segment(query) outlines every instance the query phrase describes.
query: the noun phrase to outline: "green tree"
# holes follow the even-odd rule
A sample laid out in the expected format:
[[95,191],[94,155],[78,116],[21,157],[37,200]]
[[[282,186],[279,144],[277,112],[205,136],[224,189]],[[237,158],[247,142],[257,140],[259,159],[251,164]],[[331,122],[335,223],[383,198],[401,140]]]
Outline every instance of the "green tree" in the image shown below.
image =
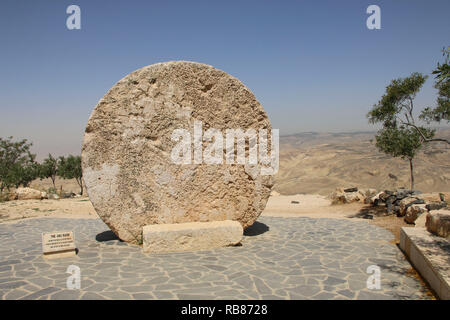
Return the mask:
[[64,156],[59,158],[58,172],[58,176],[62,177],[64,179],[76,179],[77,182],[80,188],[80,194],[83,195],[83,184],[81,164],[81,157],[77,156],[69,155],[66,159]]
[[397,128],[386,127],[380,130],[376,136],[376,145],[379,150],[394,157],[399,157],[403,159],[408,160],[410,168],[410,180],[411,190],[414,190],[414,169],[413,160],[418,150],[421,148],[422,144],[421,136],[415,129],[402,126]]
[[46,178],[50,178],[52,181],[53,187],[56,191],[56,187],[55,183],[58,169],[58,159],[54,158],[50,153],[47,158],[41,163],[39,173],[41,180]]
[[[442,50],[444,58],[444,63],[442,64],[438,63],[436,69],[431,73],[435,75],[435,83],[434,87],[438,90],[437,104],[435,108],[428,107],[424,109],[420,116],[420,118],[424,120],[428,123],[434,121],[436,122],[447,121],[447,124],[450,120],[450,68],[449,61],[450,51],[450,47]],[[446,142],[450,144],[448,140],[442,139]]]
[[413,73],[409,77],[396,79],[391,82],[386,88],[386,92],[378,103],[374,105],[367,115],[370,123],[382,123],[382,128],[375,137],[376,139],[376,145],[379,150],[394,157],[399,157],[409,160],[411,180],[411,189],[414,189],[414,181],[413,160],[418,151],[422,146],[424,142],[434,141],[435,130],[421,126],[416,124],[414,117],[414,98],[425,82],[427,77],[419,73]]
[[9,137],[5,139],[0,138],[0,192],[3,192],[5,188],[8,189],[22,185],[25,187],[29,185],[38,175],[39,171],[39,166],[35,161],[35,155],[30,152],[30,148],[33,144],[28,142],[26,139],[18,141],[13,141],[13,137]]

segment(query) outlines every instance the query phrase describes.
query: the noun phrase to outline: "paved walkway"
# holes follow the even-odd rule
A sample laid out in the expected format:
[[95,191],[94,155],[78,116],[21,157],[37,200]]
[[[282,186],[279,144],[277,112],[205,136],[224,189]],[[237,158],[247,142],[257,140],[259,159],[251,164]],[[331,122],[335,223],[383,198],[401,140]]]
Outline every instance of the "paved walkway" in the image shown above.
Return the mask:
[[[424,288],[416,279],[406,275],[406,271],[411,267],[397,247],[389,242],[394,237],[387,231],[363,221],[335,219],[261,217],[258,222],[248,230],[241,246],[224,248],[200,252],[150,255],[141,253],[141,248],[118,241],[101,220],[93,219],[32,219],[13,224],[0,224],[0,296],[4,299],[425,299]],[[45,261],[41,253],[41,232],[73,230],[79,253],[77,257]],[[81,267],[81,290],[70,290],[66,289],[67,267],[72,264]],[[381,290],[366,289],[367,268],[371,265],[378,265],[381,269]]]

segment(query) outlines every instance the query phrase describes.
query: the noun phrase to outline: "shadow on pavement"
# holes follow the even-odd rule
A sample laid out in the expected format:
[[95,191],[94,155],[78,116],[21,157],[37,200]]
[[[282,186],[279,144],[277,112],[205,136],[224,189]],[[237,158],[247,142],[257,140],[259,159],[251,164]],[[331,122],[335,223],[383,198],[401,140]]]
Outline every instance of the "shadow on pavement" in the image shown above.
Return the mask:
[[265,224],[260,222],[255,222],[252,226],[248,227],[244,232],[244,235],[247,236],[256,236],[264,233],[268,231],[269,231],[269,227]]

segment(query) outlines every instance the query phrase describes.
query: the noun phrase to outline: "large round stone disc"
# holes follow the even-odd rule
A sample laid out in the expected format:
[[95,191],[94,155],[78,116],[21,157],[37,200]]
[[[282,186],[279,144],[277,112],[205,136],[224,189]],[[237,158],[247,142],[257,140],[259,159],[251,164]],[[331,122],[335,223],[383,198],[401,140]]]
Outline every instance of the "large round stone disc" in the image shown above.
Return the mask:
[[224,72],[207,65],[192,62],[176,61],[150,65],[131,73],[115,84],[99,102],[90,117],[85,132],[82,150],[82,164],[84,179],[90,199],[98,214],[118,237],[126,242],[141,243],[142,226],[152,224],[231,220],[239,221],[245,229],[255,221],[265,207],[273,182],[273,177],[242,164],[207,164],[203,163],[181,164],[174,163],[171,153],[178,142],[171,139],[175,129],[183,129],[193,132],[194,122],[203,124],[203,132],[209,128],[221,130],[225,136],[225,129],[268,129],[270,134],[271,127],[265,112],[252,93],[240,81]]

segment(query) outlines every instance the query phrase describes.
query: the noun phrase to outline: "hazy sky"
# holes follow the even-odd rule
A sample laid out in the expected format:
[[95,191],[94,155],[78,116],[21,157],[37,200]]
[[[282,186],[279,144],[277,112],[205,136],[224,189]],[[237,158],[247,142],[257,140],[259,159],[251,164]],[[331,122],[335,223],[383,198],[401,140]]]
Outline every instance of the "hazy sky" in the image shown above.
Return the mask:
[[[119,80],[130,72],[147,65],[170,60],[189,60],[209,64],[235,76],[250,88],[266,110],[274,128],[279,128],[282,134],[306,131],[330,131],[375,130],[367,122],[365,115],[371,106],[378,101],[391,79],[406,76],[415,71],[430,74],[438,61],[442,61],[441,48],[450,45],[450,0],[414,1],[408,0],[374,1],[244,1],[194,1],[87,1],[71,0],[35,1],[1,0],[0,6],[0,137],[27,138],[35,143],[34,150],[41,156],[49,152],[56,154],[79,153],[85,125],[98,100]],[[81,7],[81,30],[68,30],[66,26],[66,9],[71,3]],[[366,9],[371,3],[381,7],[381,30],[369,30],[366,26]],[[430,78],[416,101],[418,106],[433,105],[437,95]]]

